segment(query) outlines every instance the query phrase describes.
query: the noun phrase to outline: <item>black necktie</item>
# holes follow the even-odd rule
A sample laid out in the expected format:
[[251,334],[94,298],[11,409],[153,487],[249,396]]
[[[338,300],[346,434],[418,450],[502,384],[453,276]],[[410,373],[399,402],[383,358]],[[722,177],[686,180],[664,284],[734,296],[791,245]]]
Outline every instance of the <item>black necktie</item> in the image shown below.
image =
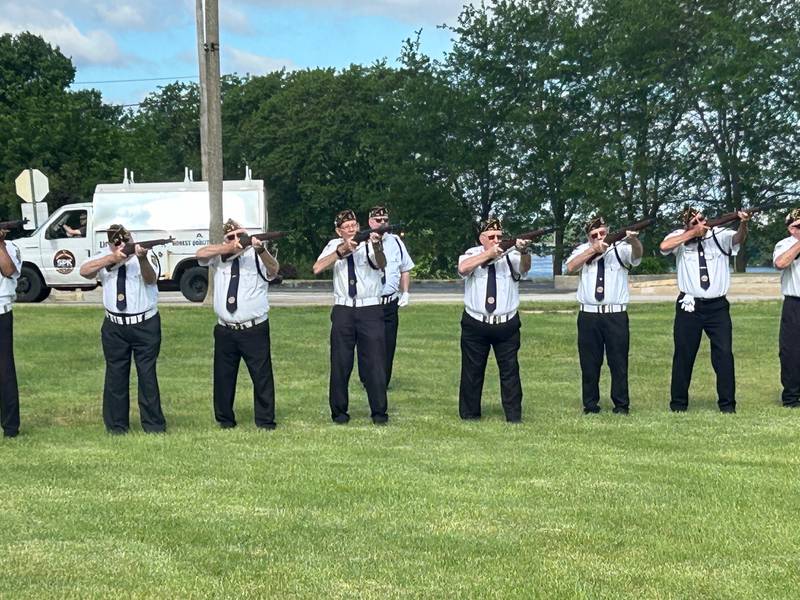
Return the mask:
[[122,264],[117,271],[117,303],[116,301],[117,310],[121,312],[125,311],[127,307],[126,292],[126,265]]
[[227,301],[226,305],[228,312],[233,313],[237,310],[238,303],[237,302],[237,296],[239,281],[240,266],[239,257],[236,257],[231,266],[231,272],[227,296]]
[[596,282],[595,289],[595,299],[598,301],[603,301],[605,288],[604,281],[604,258],[601,257],[598,261],[597,264]]
[[697,238],[698,253],[699,265],[700,285],[703,290],[707,290],[710,286],[710,278],[708,274],[708,269],[704,250],[701,239]]
[[488,265],[488,271],[486,293],[485,308],[488,313],[493,313],[496,308],[496,294],[497,290],[496,273],[496,268],[494,264]]
[[354,258],[351,253],[347,258],[348,282],[348,293],[351,298],[355,298],[357,294],[357,282],[355,270]]

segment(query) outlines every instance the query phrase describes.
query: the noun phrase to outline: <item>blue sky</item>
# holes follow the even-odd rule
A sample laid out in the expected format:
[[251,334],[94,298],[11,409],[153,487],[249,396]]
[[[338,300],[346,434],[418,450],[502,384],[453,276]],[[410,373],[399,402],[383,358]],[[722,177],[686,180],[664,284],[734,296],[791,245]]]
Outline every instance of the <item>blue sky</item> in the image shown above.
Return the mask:
[[[259,74],[282,68],[345,67],[352,63],[369,64],[384,57],[394,65],[404,40],[422,28],[422,50],[431,56],[440,57],[450,46],[451,33],[435,27],[442,23],[454,24],[463,2],[459,0],[220,0],[222,73]],[[0,0],[0,32],[15,33],[27,30],[41,35],[72,59],[77,68],[75,88],[93,87],[102,91],[105,102],[123,104],[135,103],[168,80],[122,83],[79,83],[128,79],[196,77],[197,73],[195,18],[195,0],[8,0]]]

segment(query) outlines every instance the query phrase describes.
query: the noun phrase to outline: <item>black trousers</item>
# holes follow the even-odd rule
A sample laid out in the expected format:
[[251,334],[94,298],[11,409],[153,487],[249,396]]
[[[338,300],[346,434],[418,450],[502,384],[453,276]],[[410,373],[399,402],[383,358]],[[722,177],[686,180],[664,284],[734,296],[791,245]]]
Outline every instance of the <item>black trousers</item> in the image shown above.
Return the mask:
[[13,436],[18,433],[20,425],[19,397],[13,349],[13,310],[0,316],[0,421],[5,435]]
[[732,324],[729,312],[729,303],[725,297],[707,300],[695,299],[695,312],[685,312],[680,305],[681,294],[676,305],[676,313],[674,325],[674,352],[672,369],[670,409],[674,411],[684,411],[688,408],[689,391],[694,363],[703,332],[708,336],[711,346],[711,359],[717,380],[718,408],[723,412],[736,412],[734,359],[732,351]]
[[800,298],[792,296],[786,296],[783,304],[780,324],[779,341],[779,355],[781,368],[782,398],[783,405],[789,407],[800,407]]
[[579,357],[582,375],[582,400],[585,413],[599,412],[599,383],[601,368],[606,355],[611,375],[611,398],[614,405],[614,413],[628,413],[629,405],[628,377],[629,335],[629,321],[627,312],[611,313],[592,313],[580,311],[577,320]]
[[[391,380],[394,358],[397,342],[397,337],[399,322],[399,318],[398,299],[382,306],[383,310],[383,318],[385,333],[386,373],[386,382],[387,388]],[[368,370],[364,364],[362,364],[361,355],[359,355],[358,363],[359,375],[362,384],[366,385],[365,375]]]
[[462,419],[478,419],[481,415],[481,399],[486,367],[489,351],[493,348],[499,371],[501,392],[501,402],[507,421],[515,422],[521,420],[522,412],[522,389],[519,372],[518,353],[520,346],[520,333],[521,323],[518,315],[505,323],[491,325],[475,320],[464,311],[461,322],[461,353],[462,359],[459,398],[459,414]]
[[138,377],[138,402],[142,427],[145,432],[162,432],[166,430],[166,423],[161,407],[160,393],[156,373],[156,362],[160,351],[161,335],[160,314],[141,323],[129,325],[113,324],[109,319],[105,319],[101,328],[101,339],[106,362],[105,381],[103,399],[103,417],[106,429],[112,433],[126,433],[129,428],[129,415],[130,399],[129,395],[131,356],[133,355]]
[[213,400],[215,419],[222,428],[236,427],[236,421],[233,408],[240,362],[243,358],[253,383],[254,419],[256,426],[271,429],[275,427],[275,396],[272,366],[269,319],[249,329],[235,330],[217,324],[214,329]]
[[354,307],[335,305],[331,313],[330,355],[331,363],[329,398],[332,419],[336,422],[343,423],[349,420],[348,408],[349,404],[348,385],[354,362],[354,348],[358,354],[359,368],[363,375],[373,421],[377,423],[387,422],[386,359],[384,317],[383,306]]

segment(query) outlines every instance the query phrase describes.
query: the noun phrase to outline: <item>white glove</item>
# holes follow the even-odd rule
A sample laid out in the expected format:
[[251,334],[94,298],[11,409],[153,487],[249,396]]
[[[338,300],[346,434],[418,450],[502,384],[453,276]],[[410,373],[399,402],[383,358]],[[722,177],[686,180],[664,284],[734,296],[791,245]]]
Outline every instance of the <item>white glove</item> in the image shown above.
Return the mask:
[[695,304],[693,295],[685,294],[681,301],[681,307],[684,311],[689,312],[694,312],[695,308]]
[[409,303],[409,293],[407,292],[402,292],[398,300],[398,307],[404,307],[408,305]]

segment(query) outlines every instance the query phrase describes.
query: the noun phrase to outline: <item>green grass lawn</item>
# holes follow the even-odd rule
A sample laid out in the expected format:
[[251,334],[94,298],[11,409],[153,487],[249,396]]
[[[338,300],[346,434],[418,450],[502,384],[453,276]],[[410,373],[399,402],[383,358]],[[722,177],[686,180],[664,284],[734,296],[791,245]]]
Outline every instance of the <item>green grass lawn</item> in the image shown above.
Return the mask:
[[635,305],[631,311],[631,415],[611,415],[607,376],[603,380],[603,413],[585,418],[582,413],[573,306],[524,306],[522,362],[524,424],[515,426],[503,422],[495,364],[489,363],[482,422],[461,422],[457,417],[460,306],[413,306],[403,310],[387,428],[372,426],[361,386],[351,386],[351,423],[345,427],[330,424],[327,402],[329,310],[324,308],[279,308],[271,313],[279,429],[265,433],[254,428],[249,378],[242,367],[237,403],[238,429],[217,430],[211,408],[212,312],[203,308],[162,308],[163,341],[159,375],[169,432],[162,436],[142,435],[135,407],[130,436],[106,436],[100,412],[104,364],[99,339],[101,311],[97,308],[20,306],[14,310],[17,366],[21,389],[22,433],[16,440],[0,441],[0,596],[40,598],[88,597],[369,598],[688,598],[797,598],[800,580],[800,412],[781,408],[777,350],[778,302],[732,305],[739,414],[719,415],[706,340],[698,357],[688,414],[668,413],[672,305]]

